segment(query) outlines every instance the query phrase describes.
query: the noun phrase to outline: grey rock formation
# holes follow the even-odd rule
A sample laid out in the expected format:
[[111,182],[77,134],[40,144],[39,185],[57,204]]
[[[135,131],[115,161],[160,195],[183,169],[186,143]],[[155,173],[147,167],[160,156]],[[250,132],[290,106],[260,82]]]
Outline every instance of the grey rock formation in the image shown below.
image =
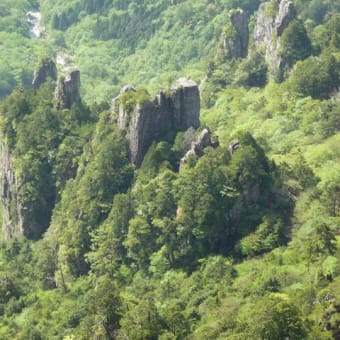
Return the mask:
[[57,79],[57,69],[55,64],[54,61],[48,58],[42,59],[38,67],[35,71],[34,73],[34,77],[32,83],[33,87],[38,88],[45,82],[49,79],[56,81]]
[[158,139],[167,132],[167,128],[170,124],[169,118],[166,111],[162,111],[155,103],[148,101],[141,105],[137,105],[134,109],[130,121],[126,120],[127,116],[123,110],[119,113],[124,112],[124,119],[121,119],[118,123],[124,122],[120,127],[127,127],[127,131],[129,140],[129,155],[132,162],[138,166],[142,163],[143,158],[152,142]]
[[197,128],[200,124],[199,120],[200,104],[200,98],[197,84],[193,81],[182,78],[177,81],[176,86],[165,92],[160,92],[153,101],[149,100],[134,106],[133,109],[124,107],[123,103],[120,103],[119,96],[113,100],[113,108],[118,114],[117,123],[120,129],[126,130],[129,142],[129,149],[130,159],[135,165],[139,166],[152,142],[156,141],[171,131],[184,131],[190,127]]
[[127,117],[126,111],[123,106],[124,105],[120,105],[120,95],[121,95],[127,92],[136,92],[136,88],[131,85],[127,84],[128,85],[123,86],[120,92],[119,96],[115,97],[112,101],[111,106],[111,111],[113,112],[117,112],[118,114],[118,122],[117,120],[118,125],[121,129],[125,129],[129,126],[125,125],[129,123]]
[[192,155],[199,157],[203,156],[204,152],[204,149],[209,146],[216,147],[220,144],[219,143],[217,139],[213,139],[211,133],[207,130],[209,129],[204,129],[200,134],[196,140],[192,142],[191,148],[186,152],[185,156],[181,159],[180,164],[180,166],[184,165],[187,161]]
[[233,155],[233,154],[240,146],[241,145],[239,140],[237,139],[233,140],[229,145],[229,148],[228,149],[231,156]]
[[196,140],[196,130],[192,127],[191,127],[184,132],[182,147],[183,153],[184,154],[191,149],[192,145]]
[[30,239],[38,239],[48,227],[54,203],[50,204],[51,200],[54,199],[54,187],[46,187],[44,192],[40,192],[40,196],[38,200],[35,198],[31,198],[27,188],[35,184],[27,173],[17,174],[15,161],[6,144],[0,141],[0,206],[2,218],[2,227],[0,239],[5,240],[16,238],[26,237]]
[[128,84],[124,86],[123,87],[120,91],[120,94],[127,92],[133,91],[135,92],[136,90],[132,85]]
[[181,130],[185,130],[191,126],[195,128],[199,127],[200,123],[199,121],[200,105],[200,97],[199,90],[197,84],[193,81],[185,78],[181,78],[177,80],[177,85],[171,89],[170,100],[170,111],[174,113],[174,129]]
[[277,14],[275,18],[275,22],[274,25],[278,36],[281,36],[284,30],[287,28],[291,21],[292,21],[297,17],[297,13],[292,1],[282,0],[279,5],[279,9]]
[[2,216],[2,240],[8,240],[14,237],[14,236],[19,237],[24,235],[24,218],[23,209],[18,199],[18,188],[14,172],[12,157],[4,144],[0,142],[0,197]]
[[259,8],[254,31],[254,39],[255,47],[260,50],[264,48],[265,54],[265,58],[269,68],[271,75],[276,76],[283,73],[286,67],[284,58],[280,55],[281,41],[281,37],[284,31],[292,21],[296,18],[297,14],[292,1],[286,0],[281,0],[276,14],[273,16],[266,12],[266,8],[270,3],[262,3]]
[[212,137],[210,133],[207,129],[204,129],[199,136],[197,140],[192,146],[194,151],[196,155],[200,157],[203,156],[203,152],[204,148],[215,145],[212,141]]
[[55,96],[56,108],[61,109],[70,109],[74,103],[81,103],[80,90],[80,71],[77,69],[70,69],[65,77],[60,77],[56,89]]
[[229,58],[246,58],[248,54],[249,35],[248,24],[248,17],[241,9],[237,9],[230,12],[230,23],[236,34],[229,36],[223,38],[222,46],[227,52]]

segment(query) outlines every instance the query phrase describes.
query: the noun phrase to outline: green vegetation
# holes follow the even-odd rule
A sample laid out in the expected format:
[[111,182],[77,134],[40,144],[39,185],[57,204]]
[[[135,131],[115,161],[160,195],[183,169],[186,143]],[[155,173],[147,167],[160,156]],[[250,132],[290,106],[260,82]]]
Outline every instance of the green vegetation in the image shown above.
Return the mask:
[[120,95],[118,100],[119,102],[127,112],[131,112],[136,105],[141,105],[145,103],[146,101],[151,100],[151,97],[147,90],[143,88],[138,88],[136,91],[134,90],[123,93]]
[[268,16],[274,18],[276,14],[279,7],[280,0],[270,0],[265,6],[265,12],[266,16]]
[[303,96],[310,96],[313,98],[329,98],[333,91],[337,91],[338,86],[340,85],[339,62],[333,54],[329,51],[322,54],[319,58],[311,57],[296,64],[296,68],[293,73],[291,80],[291,85],[296,92]]
[[257,10],[259,1],[242,0],[196,1],[168,1],[162,0],[156,1],[82,1],[74,0],[66,2],[61,1],[42,0],[41,5],[45,25],[49,28],[51,39],[60,40],[61,31],[65,47],[75,55],[75,62],[79,67],[82,73],[82,85],[83,97],[88,101],[96,101],[109,100],[117,94],[122,84],[129,83],[138,86],[146,86],[153,91],[166,87],[169,79],[177,79],[185,74],[197,81],[204,77],[207,60],[212,57],[215,52],[216,43],[219,39],[230,10],[237,7],[242,7],[250,14]]
[[[288,60],[290,70],[285,80],[278,84],[267,76],[268,66],[261,51],[250,50],[250,58],[226,61],[220,47],[229,9],[240,7],[252,17],[260,1],[242,0],[195,1],[41,0],[41,7],[48,33],[43,40],[29,40],[25,13],[37,6],[37,2],[16,0],[0,3],[0,44],[5,46],[0,62],[0,97],[10,94],[0,102],[0,177],[2,205],[9,203],[12,228],[25,216],[24,236],[0,241],[0,339],[295,339],[339,339],[340,311],[340,104],[339,100],[340,72],[339,1],[313,0],[294,0],[301,18],[292,22],[282,36],[282,56]],[[131,115],[135,106],[151,99],[150,92],[167,85],[181,74],[201,81],[201,124],[219,137],[220,146],[205,148],[202,158],[194,155],[178,168],[186,147],[185,133],[175,131],[151,145],[138,170],[129,162],[127,134],[116,127],[117,113],[109,110],[109,102],[124,82],[139,85],[136,90],[123,93],[118,100]],[[82,75],[83,104],[73,105],[71,109],[59,110],[53,106],[55,83],[47,82],[38,89],[26,89],[32,80],[32,71],[38,55],[53,54],[60,46],[74,55]],[[13,189],[3,170],[10,164],[17,181]],[[239,146],[229,151],[230,142],[238,140]],[[14,196],[22,203],[19,209]]]
[[29,36],[29,25],[26,14],[29,11],[34,9],[36,5],[36,1],[17,0],[13,1],[9,0],[2,0],[0,6],[0,44],[1,48],[0,69],[1,78],[0,79],[0,100],[10,93],[15,86],[28,87],[32,81],[33,71],[37,60],[40,55],[52,53],[51,47],[49,43],[43,43],[38,40],[32,40]]
[[304,26],[301,20],[297,19],[290,23],[286,30],[284,30],[281,41],[281,53],[284,57],[289,67],[293,66],[298,60],[302,60],[306,58],[311,55],[312,49],[311,43]]

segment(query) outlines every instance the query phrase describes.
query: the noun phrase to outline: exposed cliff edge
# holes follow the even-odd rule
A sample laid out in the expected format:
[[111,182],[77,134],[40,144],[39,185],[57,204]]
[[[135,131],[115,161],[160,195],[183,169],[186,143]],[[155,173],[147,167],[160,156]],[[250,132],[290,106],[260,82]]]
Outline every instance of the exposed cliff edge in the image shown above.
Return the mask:
[[123,100],[127,92],[133,94],[134,88],[130,86],[124,87],[120,95],[113,102],[113,110],[118,113],[118,117],[117,122],[120,129],[127,131],[127,135],[129,142],[129,153],[131,162],[138,166],[142,163],[143,158],[151,144],[172,131],[183,131],[191,127],[195,128],[199,128],[200,97],[198,87],[196,83],[188,79],[180,78],[175,86],[166,91],[161,91],[154,100],[147,99],[140,102],[137,101],[132,105]]
[[222,48],[226,51],[227,57],[231,59],[242,58],[246,58],[248,54],[249,35],[248,24],[248,16],[240,9],[230,11],[229,17],[230,23],[226,27],[223,36],[222,44]]
[[32,184],[32,180],[26,173],[18,175],[16,160],[11,153],[5,143],[0,142],[0,199],[2,218],[2,222],[1,239],[8,240],[15,238],[27,237],[29,239],[38,239],[48,227],[50,220],[54,203],[54,188],[46,186],[40,194],[39,198],[30,197],[29,193],[29,189]]
[[34,77],[32,83],[33,87],[38,88],[45,82],[49,79],[56,81],[57,79],[57,70],[56,65],[53,60],[49,58],[45,58],[40,61],[40,62],[37,69],[36,69],[34,73]]
[[24,226],[23,209],[17,198],[17,194],[18,190],[13,167],[12,157],[6,146],[1,141],[0,146],[1,163],[0,161],[0,198],[2,206],[2,239],[8,240],[14,237],[23,236],[24,234]]
[[[2,239],[7,240],[17,237],[26,237],[30,239],[38,239],[45,231],[49,225],[55,201],[55,184],[50,173],[51,169],[47,159],[34,159],[35,165],[39,168],[44,168],[44,178],[41,180],[33,177],[26,171],[22,170],[20,164],[20,158],[16,159],[15,142],[12,136],[12,144],[7,143],[8,136],[7,132],[3,132],[0,145],[0,201],[2,217]],[[79,91],[80,83],[80,75],[78,70],[72,70],[65,78],[61,78],[56,88],[56,100],[55,105],[57,109],[71,108],[72,104],[81,102]],[[50,78],[54,80],[58,77],[55,64],[51,59],[44,59],[40,64],[35,74],[32,84],[35,88],[39,88],[42,84]],[[31,114],[24,111],[21,115]],[[35,194],[37,189],[39,186],[39,194]]]
[[268,65],[271,75],[277,76],[278,74],[282,74],[287,67],[284,57],[281,52],[281,38],[284,31],[297,16],[296,10],[292,1],[287,0],[283,0],[278,3],[278,8],[272,8],[274,3],[267,2],[260,5],[258,12],[254,30],[254,43],[256,49],[264,49],[265,53],[265,58]]
[[55,107],[58,109],[70,109],[74,103],[78,104],[81,103],[80,90],[80,84],[81,86],[80,77],[80,71],[75,68],[71,68],[66,75],[59,78],[55,94]]
[[[54,106],[58,109],[70,109],[73,104],[81,104],[80,88],[81,84],[80,77],[80,73],[79,69],[75,68],[70,68],[66,70],[66,75],[60,76],[57,83],[55,91],[55,101]],[[43,58],[40,62],[37,68],[34,73],[32,84],[33,87],[38,88],[44,83],[50,79],[56,81],[57,81],[58,75],[57,68],[55,62],[49,58]]]

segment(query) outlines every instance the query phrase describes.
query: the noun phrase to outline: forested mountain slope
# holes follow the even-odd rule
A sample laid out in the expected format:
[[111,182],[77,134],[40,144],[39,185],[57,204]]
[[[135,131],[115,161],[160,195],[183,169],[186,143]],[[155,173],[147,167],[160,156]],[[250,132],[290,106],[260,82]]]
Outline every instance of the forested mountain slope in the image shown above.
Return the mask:
[[[191,1],[42,0],[38,2],[18,0],[0,4],[0,33],[5,53],[0,59],[1,80],[0,87],[0,200],[2,220],[0,258],[0,339],[339,339],[340,335],[340,146],[340,28],[339,1],[272,0],[268,2],[243,0]],[[26,12],[39,10],[42,14],[43,31],[39,39],[30,38]]]
[[[42,13],[46,13],[45,20],[46,26],[52,28],[52,35],[64,47],[75,53],[75,62],[81,69],[84,75],[84,96],[90,100],[107,99],[113,94],[118,92],[122,83],[131,83],[158,90],[185,73],[197,81],[204,77],[207,58],[212,56],[230,9],[237,6],[233,1],[216,2],[204,1],[145,1],[141,2],[127,1],[69,1],[66,6],[65,1],[42,1]],[[247,4],[247,9],[251,14],[257,8],[259,2],[255,0],[254,4]]]

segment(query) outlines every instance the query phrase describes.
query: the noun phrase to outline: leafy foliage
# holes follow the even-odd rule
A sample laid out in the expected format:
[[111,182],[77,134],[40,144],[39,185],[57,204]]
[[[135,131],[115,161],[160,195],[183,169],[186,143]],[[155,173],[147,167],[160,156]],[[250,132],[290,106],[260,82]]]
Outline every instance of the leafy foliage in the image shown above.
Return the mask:
[[[230,9],[240,7],[251,17],[260,1],[241,0],[197,1],[84,1],[42,0],[41,7],[48,33],[43,43],[28,39],[25,12],[38,6],[35,1],[4,1],[0,5],[0,33],[5,55],[0,61],[0,96],[8,95],[16,85],[29,86],[35,55],[55,44],[71,50],[82,72],[83,95],[92,105],[77,105],[66,111],[53,108],[54,83],[46,83],[38,90],[25,90],[19,86],[0,103],[0,124],[2,151],[9,154],[17,184],[17,194],[25,210],[26,222],[25,237],[0,242],[0,338],[33,339],[294,339],[337,339],[339,335],[340,286],[339,237],[339,127],[339,1],[294,0],[303,20],[293,21],[282,36],[282,53],[292,68],[287,80],[279,84],[267,80],[267,66],[261,51],[251,51],[248,59],[227,61],[218,45]],[[152,90],[184,73],[198,80],[208,73],[201,87],[203,107],[200,121],[219,137],[220,147],[206,147],[201,157],[194,156],[179,167],[180,160],[189,146],[184,133],[167,136],[150,147],[139,170],[128,161],[126,134],[117,128],[117,116],[100,100],[114,97],[120,83],[134,83]],[[123,105],[132,112],[135,105],[151,99],[148,90],[142,89],[122,95]],[[279,2],[273,0],[267,10],[274,11]],[[13,214],[10,221],[14,225],[18,216]],[[232,140],[238,147],[229,149]]]
[[281,53],[284,57],[287,62],[288,66],[290,67],[296,63],[296,61],[304,59],[311,55],[312,49],[311,43],[305,28],[303,24],[300,20],[296,19],[290,23],[288,27],[284,31],[281,40]]
[[328,98],[332,92],[336,90],[340,83],[339,72],[339,63],[335,57],[331,54],[329,55],[322,55],[321,58],[317,58],[311,57],[302,62],[298,63],[297,64],[292,77],[291,82],[294,91],[295,91],[303,96],[310,96],[314,98],[322,98],[320,99]]

